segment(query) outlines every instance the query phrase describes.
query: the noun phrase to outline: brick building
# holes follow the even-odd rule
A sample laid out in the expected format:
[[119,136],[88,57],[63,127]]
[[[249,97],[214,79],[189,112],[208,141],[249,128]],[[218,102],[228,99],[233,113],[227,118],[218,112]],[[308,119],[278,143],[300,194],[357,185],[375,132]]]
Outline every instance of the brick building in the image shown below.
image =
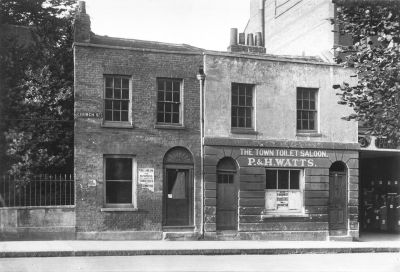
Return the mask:
[[163,234],[173,236],[176,231],[198,237],[202,230],[202,196],[200,176],[200,103],[199,82],[196,77],[199,68],[202,64],[201,50],[190,46],[135,40],[119,39],[96,35],[90,31],[90,17],[86,14],[84,3],[81,2],[75,24],[74,60],[75,64],[75,166],[76,188],[76,227],[78,239],[100,238],[107,239],[119,237],[130,239],[161,239]]
[[286,57],[265,54],[263,29],[257,29],[247,37],[233,28],[228,52],[207,51],[192,46],[113,38],[96,35],[90,31],[90,19],[81,3],[76,20],[74,49],[75,67],[75,117],[76,230],[78,239],[98,238],[161,239],[264,239],[317,240],[358,238],[358,162],[357,123],[344,121],[339,118],[351,109],[337,104],[332,85],[349,76],[349,71],[325,61],[320,57]]

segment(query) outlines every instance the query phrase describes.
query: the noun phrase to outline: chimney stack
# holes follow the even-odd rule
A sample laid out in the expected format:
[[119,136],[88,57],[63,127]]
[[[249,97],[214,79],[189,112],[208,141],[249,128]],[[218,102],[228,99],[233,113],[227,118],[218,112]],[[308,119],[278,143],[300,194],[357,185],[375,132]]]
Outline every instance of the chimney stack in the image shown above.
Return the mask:
[[263,46],[262,35],[262,33],[260,32],[256,32],[255,41],[255,45],[258,46]]
[[245,45],[245,33],[239,33],[239,44],[244,45]]
[[74,22],[74,41],[77,42],[90,42],[90,38],[91,28],[90,18],[88,14],[86,14],[86,6],[84,1],[79,1],[79,2]]
[[253,35],[254,34],[251,33],[247,34],[247,45],[250,46],[254,46],[254,40]]
[[231,28],[230,35],[230,46],[234,46],[238,44],[237,43],[238,29],[236,28]]

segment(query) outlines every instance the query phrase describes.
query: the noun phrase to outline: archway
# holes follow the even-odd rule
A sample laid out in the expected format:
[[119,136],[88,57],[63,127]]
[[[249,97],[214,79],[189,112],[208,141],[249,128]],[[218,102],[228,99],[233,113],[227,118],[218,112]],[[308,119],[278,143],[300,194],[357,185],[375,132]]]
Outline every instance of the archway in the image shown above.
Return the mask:
[[191,153],[186,148],[180,147],[174,147],[165,154],[163,162],[164,164],[163,200],[163,226],[193,226],[193,158]]
[[236,164],[234,160],[229,157],[225,157],[218,162],[217,169],[217,194],[216,217],[216,226],[217,230],[237,230],[238,204],[238,182]]
[[329,234],[332,236],[342,236],[347,235],[347,169],[346,164],[340,161],[335,161],[331,166],[329,170],[329,204],[328,208],[329,218]]

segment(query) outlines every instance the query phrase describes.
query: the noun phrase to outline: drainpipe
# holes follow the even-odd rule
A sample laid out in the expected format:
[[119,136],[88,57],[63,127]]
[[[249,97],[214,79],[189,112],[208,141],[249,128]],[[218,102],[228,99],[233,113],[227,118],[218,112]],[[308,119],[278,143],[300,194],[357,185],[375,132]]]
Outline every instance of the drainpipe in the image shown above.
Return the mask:
[[261,18],[260,22],[261,24],[262,39],[261,46],[264,46],[265,48],[265,0],[260,0],[260,4]]
[[197,78],[199,80],[200,88],[200,124],[201,154],[200,168],[201,174],[200,172],[201,190],[202,199],[201,212],[202,217],[201,230],[201,236],[204,240],[204,80],[205,82],[204,66],[200,66],[198,71]]

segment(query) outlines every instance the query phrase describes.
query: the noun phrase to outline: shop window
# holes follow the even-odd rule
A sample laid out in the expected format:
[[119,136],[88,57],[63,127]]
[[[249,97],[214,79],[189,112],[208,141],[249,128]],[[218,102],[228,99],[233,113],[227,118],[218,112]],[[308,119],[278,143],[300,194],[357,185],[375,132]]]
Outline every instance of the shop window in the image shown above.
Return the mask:
[[291,212],[296,213],[302,212],[303,208],[303,192],[302,175],[302,171],[297,169],[266,169],[266,178],[265,197],[266,201],[265,205],[267,211],[271,212],[280,213],[280,212],[285,213]]
[[231,115],[231,124],[232,128],[244,128],[249,129],[253,128],[253,93],[254,85],[246,84],[232,83],[232,92]]
[[107,156],[104,158],[105,164],[105,201],[106,207],[131,207],[135,208],[136,204],[135,203],[136,186],[135,185],[136,162],[133,157],[117,156]]
[[130,94],[130,81],[128,77],[118,76],[105,76],[104,106],[104,120],[107,122],[124,122],[128,123],[131,119],[130,114],[131,95]]
[[297,131],[317,131],[317,89],[305,88],[297,88]]
[[157,124],[172,124],[174,125],[182,123],[182,105],[181,101],[182,97],[181,92],[182,86],[182,81],[178,79],[174,79],[158,78],[157,81]]

